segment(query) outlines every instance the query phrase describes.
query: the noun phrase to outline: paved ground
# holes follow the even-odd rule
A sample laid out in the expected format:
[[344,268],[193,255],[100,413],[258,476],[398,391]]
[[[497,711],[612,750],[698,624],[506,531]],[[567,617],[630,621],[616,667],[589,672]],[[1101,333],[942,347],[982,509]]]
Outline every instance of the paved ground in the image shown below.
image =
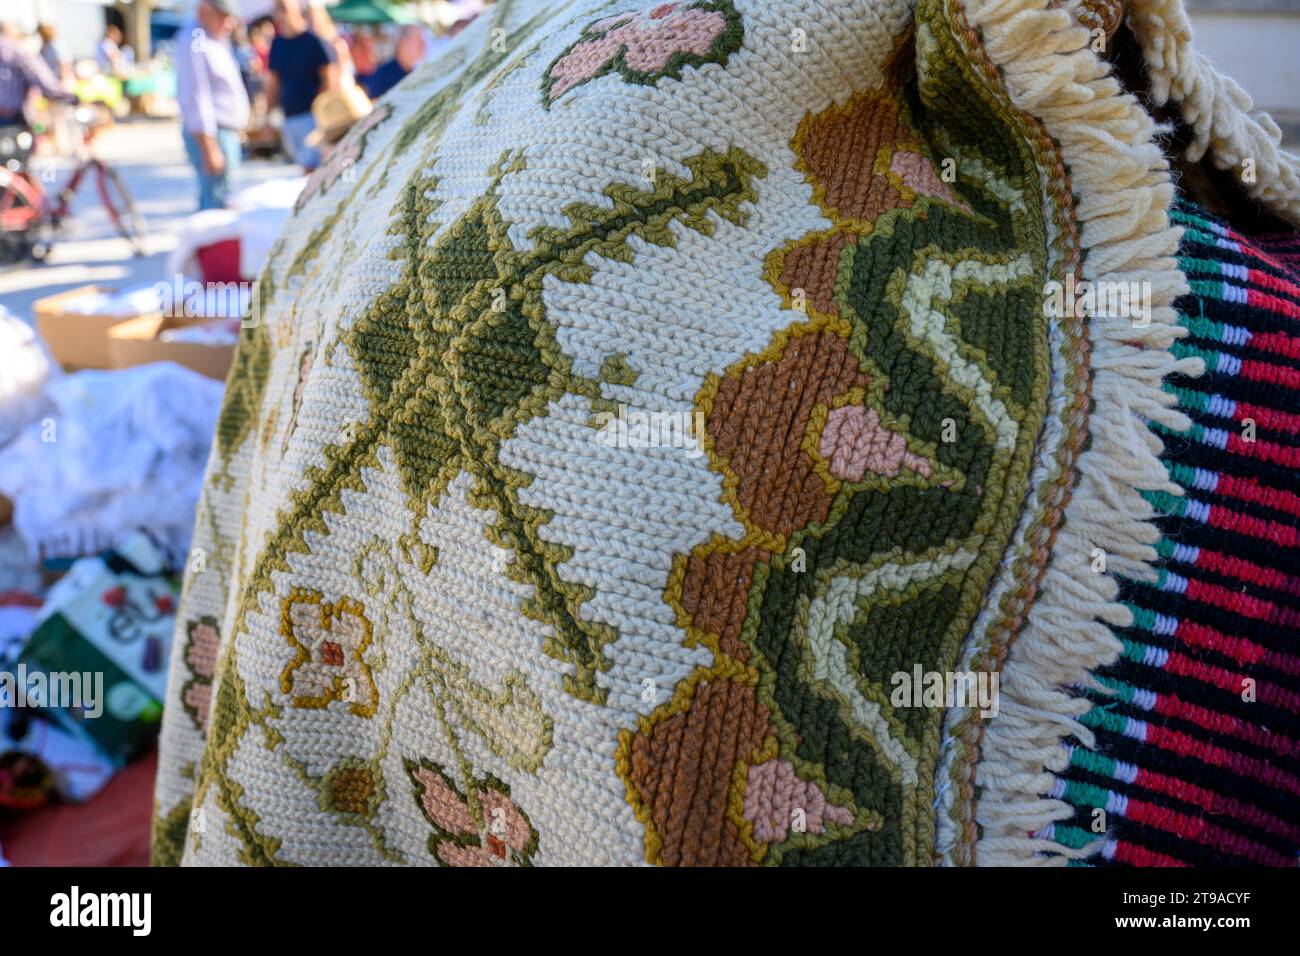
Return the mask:
[[[183,150],[178,125],[173,121],[142,120],[119,124],[102,132],[94,144],[98,155],[119,170],[149,226],[148,255],[135,257],[127,241],[115,237],[92,183],[83,183],[73,206],[74,214],[66,235],[43,264],[6,268],[0,272],[0,304],[22,318],[30,320],[32,303],[41,297],[91,282],[121,285],[148,283],[162,279],[168,253],[175,246],[178,227],[196,208],[196,182]],[[253,161],[243,165],[234,188],[242,188],[270,178],[296,175],[297,168],[287,162]],[[62,160],[56,163],[56,185],[71,176],[72,161]]]

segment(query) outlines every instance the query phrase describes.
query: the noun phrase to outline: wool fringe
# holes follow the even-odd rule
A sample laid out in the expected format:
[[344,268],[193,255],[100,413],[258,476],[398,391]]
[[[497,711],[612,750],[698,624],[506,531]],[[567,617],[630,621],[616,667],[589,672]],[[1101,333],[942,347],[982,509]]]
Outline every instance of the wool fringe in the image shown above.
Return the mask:
[[[1175,104],[1194,137],[1185,154],[1191,162],[1207,158],[1217,168],[1231,172],[1247,194],[1293,225],[1300,226],[1300,159],[1281,149],[1282,133],[1268,114],[1253,114],[1253,99],[1233,80],[1217,72],[1207,58],[1194,47],[1191,27],[1182,0],[1129,0],[1127,7],[1130,24],[1143,49],[1154,105]],[[1254,169],[1247,173],[1246,160],[1253,160]]]
[[[1174,371],[1197,376],[1205,370],[1201,360],[1175,360],[1167,348],[1184,334],[1172,303],[1189,288],[1175,258],[1182,230],[1171,227],[1168,215],[1175,193],[1153,120],[1090,49],[1091,33],[1072,16],[1073,4],[1049,9],[1048,0],[966,0],[967,19],[982,35],[985,52],[1001,71],[1012,102],[1039,120],[1059,146],[1072,179],[1084,256],[1083,277],[1093,282],[1151,282],[1151,322],[1144,329],[1121,317],[1089,316],[1093,408],[1089,423],[1091,443],[1078,462],[1080,478],[1066,511],[1038,598],[1009,654],[1000,676],[1000,713],[989,722],[976,772],[978,837],[974,857],[978,865],[1056,864],[1097,851],[1097,843],[1076,851],[1046,837],[1049,824],[1075,815],[1072,806],[1048,796],[1054,777],[1069,762],[1064,740],[1071,735],[1091,748],[1094,735],[1078,721],[1091,705],[1070,688],[1085,682],[1093,669],[1116,660],[1121,646],[1109,627],[1131,625],[1132,615],[1118,600],[1117,575],[1151,578],[1157,537],[1153,511],[1138,489],[1158,489],[1181,495],[1160,462],[1160,440],[1146,427],[1148,419],[1180,431],[1191,424],[1160,385]],[[1097,547],[1106,552],[1105,574],[1092,570]]]

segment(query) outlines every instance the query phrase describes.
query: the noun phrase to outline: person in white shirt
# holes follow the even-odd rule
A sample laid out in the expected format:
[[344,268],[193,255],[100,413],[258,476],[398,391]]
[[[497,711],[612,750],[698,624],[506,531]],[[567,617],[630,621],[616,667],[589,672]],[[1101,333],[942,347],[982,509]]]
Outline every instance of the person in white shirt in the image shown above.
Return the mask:
[[123,47],[125,36],[116,24],[109,23],[103,36],[96,47],[96,62],[101,72],[110,76],[124,77],[133,63],[133,56],[128,48]]
[[175,53],[177,88],[186,151],[198,176],[200,210],[224,207],[230,183],[242,157],[241,134],[249,121],[250,105],[237,61],[229,41],[235,22],[228,0],[202,0],[196,11],[196,19],[183,27],[178,36]]

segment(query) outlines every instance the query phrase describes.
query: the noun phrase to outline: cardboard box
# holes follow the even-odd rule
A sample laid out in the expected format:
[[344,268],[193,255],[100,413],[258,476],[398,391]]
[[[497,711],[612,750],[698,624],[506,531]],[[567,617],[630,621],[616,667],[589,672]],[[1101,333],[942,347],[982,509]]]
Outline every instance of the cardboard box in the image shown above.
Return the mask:
[[158,336],[166,330],[210,323],[214,319],[199,317],[165,316],[161,314],[134,318],[115,324],[108,332],[109,367],[119,369],[160,361],[171,361],[189,368],[211,378],[224,381],[232,364],[235,344],[209,344],[164,341]]
[[[37,329],[56,360],[66,369],[95,368],[111,368],[108,344],[108,331],[122,322],[141,316],[137,311],[124,314],[102,314],[68,311],[68,306],[77,300],[96,294],[114,294],[116,289],[89,285],[40,299],[34,305]],[[156,318],[162,317],[154,312]]]

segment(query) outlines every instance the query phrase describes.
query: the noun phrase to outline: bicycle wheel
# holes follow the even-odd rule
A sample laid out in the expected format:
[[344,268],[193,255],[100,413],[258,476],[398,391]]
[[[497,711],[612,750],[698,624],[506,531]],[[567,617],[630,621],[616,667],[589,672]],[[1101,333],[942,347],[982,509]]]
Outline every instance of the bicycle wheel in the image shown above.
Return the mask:
[[40,194],[28,180],[0,166],[0,265],[10,265],[24,262],[33,256],[32,232],[40,220]]
[[147,234],[147,227],[143,217],[139,215],[132,197],[116,171],[103,163],[99,163],[97,169],[98,174],[97,179],[101,200],[117,233],[129,241],[137,255],[143,255],[145,251],[143,241]]

